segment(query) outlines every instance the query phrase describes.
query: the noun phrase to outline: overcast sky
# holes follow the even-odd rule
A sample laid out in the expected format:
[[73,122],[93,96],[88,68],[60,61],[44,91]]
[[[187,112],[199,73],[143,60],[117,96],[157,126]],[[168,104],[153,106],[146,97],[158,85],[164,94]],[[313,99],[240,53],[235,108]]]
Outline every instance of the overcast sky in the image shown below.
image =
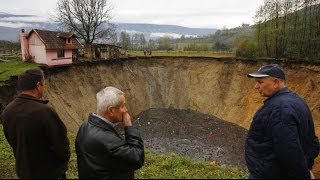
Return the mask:
[[[109,0],[109,1],[113,8],[112,15],[113,17],[112,22],[141,23],[178,25],[187,27],[200,28],[231,28],[239,26],[243,23],[253,24],[253,17],[257,9],[263,2],[263,0]],[[45,17],[52,13],[56,6],[57,0],[0,0],[0,12],[3,12],[17,14],[29,14],[38,15],[42,17]]]

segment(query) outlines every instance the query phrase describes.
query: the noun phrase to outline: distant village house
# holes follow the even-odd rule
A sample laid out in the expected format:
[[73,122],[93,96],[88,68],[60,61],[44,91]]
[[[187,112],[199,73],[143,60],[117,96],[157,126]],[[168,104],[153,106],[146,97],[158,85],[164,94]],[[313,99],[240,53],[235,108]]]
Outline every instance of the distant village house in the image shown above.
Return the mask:
[[121,47],[119,46],[108,44],[95,44],[95,43],[91,45],[86,47],[85,46],[86,52],[85,57],[86,57],[90,59],[94,59],[99,60],[108,59],[119,58],[123,53],[119,50],[121,50]]
[[72,64],[73,60],[77,59],[78,51],[82,46],[77,39],[76,35],[70,32],[64,32],[50,31],[46,30],[32,29],[27,35],[22,28],[20,35],[21,50],[22,56],[23,61],[33,61],[36,63],[45,64],[49,66],[60,65]]

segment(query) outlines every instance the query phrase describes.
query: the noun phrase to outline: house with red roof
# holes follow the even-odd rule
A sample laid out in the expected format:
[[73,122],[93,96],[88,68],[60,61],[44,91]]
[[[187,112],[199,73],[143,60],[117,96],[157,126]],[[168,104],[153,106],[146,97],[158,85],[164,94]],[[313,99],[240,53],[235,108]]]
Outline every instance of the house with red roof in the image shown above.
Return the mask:
[[32,61],[36,63],[43,64],[50,66],[71,64],[76,59],[78,54],[78,50],[82,47],[81,43],[77,40],[77,36],[71,32],[63,32],[44,30],[36,29],[32,29],[27,35],[23,28],[20,33],[21,52],[23,61]]

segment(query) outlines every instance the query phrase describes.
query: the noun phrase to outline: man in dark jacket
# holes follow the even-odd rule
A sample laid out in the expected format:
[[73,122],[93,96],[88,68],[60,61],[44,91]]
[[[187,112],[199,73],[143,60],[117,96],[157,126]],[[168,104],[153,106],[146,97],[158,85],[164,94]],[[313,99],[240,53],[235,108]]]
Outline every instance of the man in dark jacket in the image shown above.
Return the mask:
[[65,126],[57,114],[51,107],[47,105],[48,101],[40,100],[43,94],[45,85],[43,71],[37,68],[28,70],[18,77],[18,87],[21,92],[5,109],[1,116],[3,123],[3,127],[6,138],[13,150],[14,156],[16,160],[16,170],[18,178],[64,178],[67,169],[67,165],[70,155],[69,146],[69,142],[66,135],[66,128]]
[[[123,92],[116,88],[112,87],[107,87],[96,94],[97,102],[97,113],[91,113],[87,121],[82,124],[78,132],[75,143],[76,148],[79,178],[96,179],[94,178],[113,179],[130,179],[134,178],[134,170],[141,168],[144,162],[144,148],[142,140],[137,129],[132,126],[131,118],[126,107],[126,100]],[[117,132],[114,127],[114,123],[118,122],[123,122],[125,129],[125,139],[123,139]]]
[[276,64],[270,64],[260,68],[256,73],[247,74],[248,77],[255,78],[256,82],[255,87],[261,95],[267,97],[262,107],[256,112],[249,130],[245,148],[245,157],[250,174],[249,178],[310,178],[311,174],[311,170],[315,159],[319,153],[319,141],[315,134],[314,124],[311,113],[308,106],[303,99],[288,89],[285,85],[285,75],[281,67]]

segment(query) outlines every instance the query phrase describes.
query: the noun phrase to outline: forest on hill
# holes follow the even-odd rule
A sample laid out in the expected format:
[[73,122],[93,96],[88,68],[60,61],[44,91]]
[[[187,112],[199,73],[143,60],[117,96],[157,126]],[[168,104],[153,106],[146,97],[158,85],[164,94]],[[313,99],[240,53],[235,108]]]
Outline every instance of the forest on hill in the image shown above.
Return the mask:
[[254,43],[256,44],[257,55],[261,56],[277,58],[303,59],[308,60],[314,60],[319,59],[320,55],[320,0],[266,0],[265,2],[258,10],[255,17],[257,24],[256,23]]

